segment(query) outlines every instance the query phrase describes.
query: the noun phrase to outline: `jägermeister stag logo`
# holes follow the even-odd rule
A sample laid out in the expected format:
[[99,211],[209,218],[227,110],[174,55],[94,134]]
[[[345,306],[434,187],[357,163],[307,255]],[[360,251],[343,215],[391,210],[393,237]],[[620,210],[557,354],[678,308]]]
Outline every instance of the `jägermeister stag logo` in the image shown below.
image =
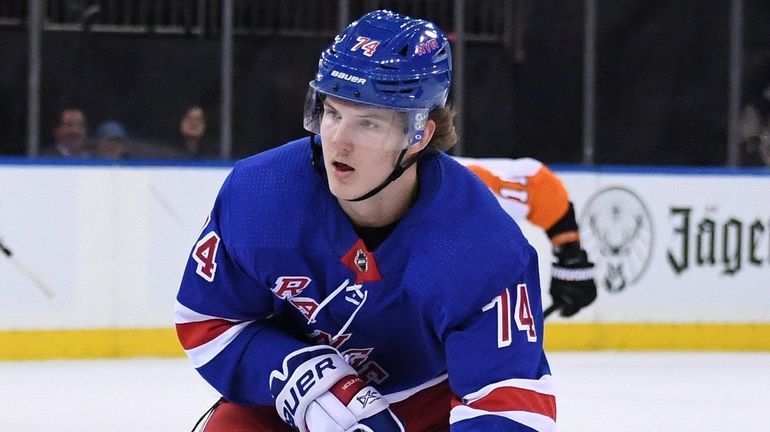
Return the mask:
[[608,292],[618,292],[639,280],[646,270],[652,258],[653,246],[653,227],[650,213],[640,197],[628,189],[621,187],[607,187],[596,192],[589,200],[580,219],[581,242],[592,258],[597,261],[599,282]]

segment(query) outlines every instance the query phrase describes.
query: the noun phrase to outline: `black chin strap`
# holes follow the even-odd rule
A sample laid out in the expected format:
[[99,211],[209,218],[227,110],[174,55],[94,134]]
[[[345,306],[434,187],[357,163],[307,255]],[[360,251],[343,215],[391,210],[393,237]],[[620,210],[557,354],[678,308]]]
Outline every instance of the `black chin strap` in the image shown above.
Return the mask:
[[[401,151],[395,167],[388,177],[380,184],[365,194],[357,198],[345,200],[351,202],[359,202],[370,198],[378,193],[391,183],[397,179],[410,167],[419,161],[426,152],[426,149],[421,150],[412,158],[402,165],[402,163],[408,149],[408,147]],[[322,160],[322,149],[320,144],[314,144],[314,139],[316,135],[311,133],[310,138],[310,143],[312,151],[312,165],[319,173],[325,176],[325,171]]]
[[417,162],[421,158],[424,153],[423,149],[412,158],[402,165],[402,161],[408,149],[409,148],[402,150],[396,163],[396,165],[390,175],[381,183],[379,185],[360,197],[353,199],[345,200],[351,202],[359,202],[370,198],[382,190],[391,183],[400,177],[406,170]]
[[310,135],[310,145],[312,153],[311,160],[312,165],[315,170],[325,178],[325,171],[322,160],[322,150],[320,142],[316,144],[315,141],[316,134],[312,133]]

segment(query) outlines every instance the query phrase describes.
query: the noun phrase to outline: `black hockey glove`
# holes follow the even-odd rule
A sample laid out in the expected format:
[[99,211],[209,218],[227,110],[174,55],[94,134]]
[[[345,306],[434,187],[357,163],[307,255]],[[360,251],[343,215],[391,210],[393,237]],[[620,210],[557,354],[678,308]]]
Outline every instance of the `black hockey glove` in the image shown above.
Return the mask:
[[594,279],[594,264],[589,261],[586,253],[576,241],[560,246],[554,250],[554,254],[558,261],[552,265],[552,279],[549,291],[554,305],[560,310],[560,315],[564,317],[574,316],[579,310],[593,302],[597,295],[596,285]]

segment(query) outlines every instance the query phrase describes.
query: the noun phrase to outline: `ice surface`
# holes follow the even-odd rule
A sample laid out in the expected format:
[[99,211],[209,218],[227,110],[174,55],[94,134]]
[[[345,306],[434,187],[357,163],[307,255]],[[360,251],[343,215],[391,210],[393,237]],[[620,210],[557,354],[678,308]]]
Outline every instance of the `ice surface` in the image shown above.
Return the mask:
[[[770,406],[770,353],[634,353],[592,352],[588,353],[550,353],[549,358],[559,391],[558,402],[559,432],[601,431],[770,431],[766,414]],[[189,431],[197,419],[217,398],[216,392],[201,379],[185,359],[150,359],[71,361],[0,362],[0,431],[19,432],[73,431],[84,432]]]

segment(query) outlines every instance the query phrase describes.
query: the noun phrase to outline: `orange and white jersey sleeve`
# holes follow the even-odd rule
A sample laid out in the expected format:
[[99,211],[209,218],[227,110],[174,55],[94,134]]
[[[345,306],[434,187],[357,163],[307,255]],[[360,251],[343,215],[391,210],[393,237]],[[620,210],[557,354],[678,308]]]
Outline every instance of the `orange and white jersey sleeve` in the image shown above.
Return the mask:
[[489,188],[494,194],[502,207],[510,216],[516,220],[526,219],[545,230],[549,229],[566,214],[569,208],[569,199],[567,191],[559,178],[541,162],[530,158],[511,159],[503,158],[475,158],[455,157],[455,159],[477,175]]

